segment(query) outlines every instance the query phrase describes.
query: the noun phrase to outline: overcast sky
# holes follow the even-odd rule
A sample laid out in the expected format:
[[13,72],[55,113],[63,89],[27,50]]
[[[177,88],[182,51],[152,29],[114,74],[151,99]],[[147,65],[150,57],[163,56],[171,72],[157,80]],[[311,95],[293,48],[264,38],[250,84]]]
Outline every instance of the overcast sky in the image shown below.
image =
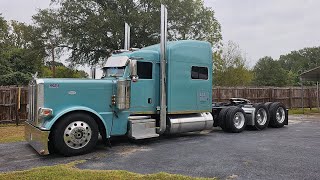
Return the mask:
[[[260,58],[264,56],[271,56],[278,59],[281,54],[289,53],[292,50],[297,50],[306,47],[320,46],[320,0],[204,0],[206,6],[212,7],[215,10],[217,19],[221,23],[224,42],[231,40],[240,45],[241,49],[245,52],[247,57],[252,65]],[[0,0],[0,13],[7,19],[12,19],[24,22],[31,23],[31,16],[36,13],[39,8],[48,8],[51,0]]]

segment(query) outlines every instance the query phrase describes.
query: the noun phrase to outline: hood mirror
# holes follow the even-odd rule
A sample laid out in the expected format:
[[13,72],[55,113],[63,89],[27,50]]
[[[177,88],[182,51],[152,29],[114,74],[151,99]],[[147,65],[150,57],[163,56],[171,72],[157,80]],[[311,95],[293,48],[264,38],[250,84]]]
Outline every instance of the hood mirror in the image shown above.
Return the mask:
[[137,74],[137,60],[130,60],[130,66],[131,76],[130,76],[133,82],[137,82],[139,78]]

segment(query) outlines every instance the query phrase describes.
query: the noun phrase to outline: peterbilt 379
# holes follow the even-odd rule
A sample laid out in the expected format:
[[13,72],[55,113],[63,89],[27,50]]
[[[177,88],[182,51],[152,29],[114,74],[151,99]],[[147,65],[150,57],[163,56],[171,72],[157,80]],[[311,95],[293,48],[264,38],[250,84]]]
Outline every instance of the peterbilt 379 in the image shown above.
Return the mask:
[[281,103],[252,104],[247,100],[239,98],[232,98],[229,103],[212,103],[212,47],[210,43],[206,42],[190,40],[170,42],[166,41],[166,9],[162,5],[161,43],[134,51],[119,51],[108,58],[103,69],[104,73],[102,79],[97,80],[91,79],[33,79],[29,85],[29,115],[25,128],[25,138],[39,154],[46,155],[53,150],[66,156],[82,154],[90,151],[95,147],[99,133],[103,140],[107,142],[109,138],[116,136],[127,136],[132,139],[137,140],[158,137],[165,134],[173,134],[209,130],[217,126],[221,127],[224,131],[237,133],[243,131],[248,125],[260,130],[268,126],[281,127],[288,124],[288,115],[285,106]]

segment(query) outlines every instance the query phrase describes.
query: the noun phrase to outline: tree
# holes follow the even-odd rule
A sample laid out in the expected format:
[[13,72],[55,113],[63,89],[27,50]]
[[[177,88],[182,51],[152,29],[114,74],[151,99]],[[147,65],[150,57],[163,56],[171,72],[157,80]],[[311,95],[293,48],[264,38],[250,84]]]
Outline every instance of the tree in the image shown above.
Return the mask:
[[44,35],[49,35],[45,37],[50,37],[50,43],[57,39],[49,31],[55,28],[41,26],[43,29],[31,25],[27,25],[16,21],[7,22],[0,15],[0,85],[27,85],[33,74],[39,71],[39,77],[53,77],[53,72],[49,69],[54,66],[57,66],[57,77],[62,78],[86,78],[88,75],[83,71],[74,70],[73,68],[65,67],[62,63],[49,61],[46,64],[44,60],[47,56],[47,45],[48,40],[44,41]]
[[40,40],[39,42],[37,39],[38,34],[33,26],[28,25],[14,21],[9,22],[5,21],[1,16],[0,18],[0,29],[1,27],[0,36],[0,85],[26,85],[31,78],[31,75],[37,72],[41,72],[41,68],[43,60],[46,55],[43,47]]
[[[70,67],[67,67],[65,66],[61,63],[55,62],[56,72],[55,77],[58,78],[87,78],[88,76],[88,74],[84,71],[80,70],[76,70]],[[52,78],[53,76],[53,71],[51,71],[52,62],[48,62],[47,61],[46,66],[43,66],[42,71],[43,72],[41,76],[41,77],[48,78]]]
[[59,16],[55,11],[48,9],[44,9],[46,10],[41,10],[35,15],[33,17],[35,24],[38,28],[40,34],[39,39],[43,42],[46,52],[51,55],[49,57],[49,61],[52,61],[52,66],[50,66],[53,72],[53,77],[55,77],[55,64],[56,58],[59,58],[62,54],[64,47],[60,44],[64,41],[63,40],[59,27]]
[[1,16],[1,12],[0,15],[0,53],[2,53],[5,48],[5,44],[7,43],[8,39],[9,27],[6,20]]
[[[140,48],[146,46],[159,43],[160,19],[160,0],[138,0],[134,1],[122,0],[103,1],[99,0],[51,0],[58,8],[47,10],[49,13],[45,14],[40,11],[34,18],[36,23],[40,26],[50,24],[49,20],[53,20],[58,27],[56,32],[60,32],[63,39],[63,43],[62,47],[66,47],[73,51],[69,59],[72,64],[85,64],[92,65],[104,60],[108,57],[113,50],[122,48],[124,43],[124,22],[130,23],[132,30],[132,46]],[[213,44],[213,46],[218,46],[221,39],[221,32],[220,25],[214,16],[214,10],[204,7],[203,0],[185,0],[175,1],[163,0],[162,2],[167,5],[169,13],[168,26],[169,40],[191,39],[206,40]],[[47,14],[50,18],[40,18]]]
[[288,54],[280,56],[280,57],[279,61],[282,67],[290,73],[291,82],[290,85],[299,85],[300,79],[300,74],[310,69],[320,66],[320,47],[315,47],[311,48],[306,48],[296,51],[292,51]]
[[0,85],[19,85],[17,86],[27,85],[31,78],[29,74],[25,74],[20,72],[15,72],[11,73],[3,75],[0,76]]
[[214,56],[213,61],[214,65],[213,84],[219,86],[246,86],[250,85],[253,78],[253,74],[251,70],[246,66],[247,62],[245,57],[242,53],[239,46],[235,43],[231,41],[229,41],[227,45],[222,50],[222,51],[214,53]]
[[258,86],[284,86],[288,85],[289,80],[288,77],[288,72],[281,67],[281,62],[277,61],[270,57],[265,57],[260,59],[257,63],[254,68],[254,76],[255,74],[254,80],[254,84]]
[[8,45],[8,41],[9,27],[7,21],[0,15],[0,76],[12,72],[12,71],[9,66],[9,64],[5,58],[3,57]]
[[25,23],[20,23],[16,21],[12,21],[6,24],[7,28],[6,37],[0,42],[4,42],[2,50],[0,55],[2,60],[5,64],[9,65],[12,71],[20,71],[23,73],[34,73],[41,70],[41,66],[43,59],[46,55],[41,41],[37,40],[38,35],[37,31],[33,26],[24,24]]

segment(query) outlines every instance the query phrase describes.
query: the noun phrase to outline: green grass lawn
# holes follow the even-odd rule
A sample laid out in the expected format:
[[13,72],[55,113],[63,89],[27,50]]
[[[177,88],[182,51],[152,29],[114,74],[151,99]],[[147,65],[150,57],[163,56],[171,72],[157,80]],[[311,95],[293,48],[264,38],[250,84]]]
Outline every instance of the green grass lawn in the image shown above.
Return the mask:
[[24,141],[24,126],[22,125],[17,126],[12,124],[5,124],[0,125],[0,143],[4,143],[15,142]]
[[[299,114],[303,114],[303,109],[301,108],[292,108],[294,109],[289,109],[289,113],[290,115]],[[307,114],[320,113],[317,108],[312,108],[310,111],[310,108],[304,108],[304,114]]]
[[45,179],[58,179],[56,180],[65,179],[69,180],[78,179],[85,179],[83,180],[92,179],[119,179],[130,180],[134,179],[160,180],[201,180],[207,178],[195,178],[187,176],[178,175],[174,175],[166,173],[149,174],[145,175],[133,173],[127,171],[109,170],[81,170],[74,167],[77,163],[82,163],[80,162],[75,162],[67,164],[47,167],[43,167],[35,168],[30,170],[13,172],[5,173],[0,173],[0,179],[6,180],[11,179],[31,179],[29,180],[38,179],[40,180]]

